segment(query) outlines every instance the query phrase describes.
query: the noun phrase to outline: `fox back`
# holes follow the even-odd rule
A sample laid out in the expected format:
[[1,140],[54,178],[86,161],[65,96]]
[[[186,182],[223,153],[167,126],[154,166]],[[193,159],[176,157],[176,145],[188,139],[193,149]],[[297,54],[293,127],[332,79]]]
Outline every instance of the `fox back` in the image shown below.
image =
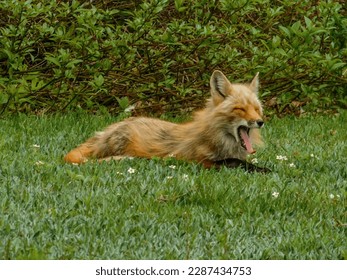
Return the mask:
[[64,158],[66,162],[75,163],[82,163],[91,158],[97,159],[131,157],[141,157],[145,158],[173,156],[180,159],[199,162],[209,166],[218,161],[233,158],[244,160],[247,155],[255,152],[253,146],[262,144],[259,128],[263,127],[262,112],[262,107],[258,97],[258,73],[249,84],[241,84],[231,83],[221,71],[214,71],[210,79],[211,97],[207,102],[206,107],[194,114],[192,121],[180,124],[173,123],[157,119],[141,117],[131,118],[111,125],[68,153]]

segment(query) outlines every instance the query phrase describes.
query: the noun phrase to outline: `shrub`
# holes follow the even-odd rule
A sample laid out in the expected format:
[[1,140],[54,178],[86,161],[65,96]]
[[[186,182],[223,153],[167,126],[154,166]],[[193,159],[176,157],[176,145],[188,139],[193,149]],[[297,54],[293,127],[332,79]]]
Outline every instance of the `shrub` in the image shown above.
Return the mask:
[[81,107],[91,111],[105,108],[110,111],[122,111],[132,104],[140,111],[148,109],[153,113],[173,112],[192,109],[201,106],[207,94],[210,74],[215,69],[221,69],[235,82],[250,80],[256,72],[260,72],[263,100],[276,114],[299,109],[313,110],[346,106],[347,58],[347,13],[342,1],[317,1],[223,0],[217,1],[196,0],[98,1],[1,1],[0,6],[1,17],[0,22],[0,113],[17,111],[26,112],[44,112],[59,111]]

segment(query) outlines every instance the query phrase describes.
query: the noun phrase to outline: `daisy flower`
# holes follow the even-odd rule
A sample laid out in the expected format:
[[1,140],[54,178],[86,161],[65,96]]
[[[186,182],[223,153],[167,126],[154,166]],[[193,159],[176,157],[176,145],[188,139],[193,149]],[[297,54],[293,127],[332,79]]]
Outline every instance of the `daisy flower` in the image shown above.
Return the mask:
[[136,170],[130,167],[127,171],[130,175],[131,174],[135,173]]
[[279,192],[276,192],[276,191],[272,193],[272,197],[277,198],[279,197]]

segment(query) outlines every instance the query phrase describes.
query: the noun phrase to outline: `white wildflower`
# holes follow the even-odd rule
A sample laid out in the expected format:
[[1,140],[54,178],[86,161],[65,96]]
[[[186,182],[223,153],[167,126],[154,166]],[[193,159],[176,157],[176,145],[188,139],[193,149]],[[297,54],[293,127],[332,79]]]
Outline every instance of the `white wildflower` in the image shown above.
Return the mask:
[[334,199],[335,198],[334,194],[330,194],[329,197],[330,199]]
[[36,144],[35,144],[31,146],[35,148],[40,148],[40,145]]
[[275,157],[277,158],[275,159],[280,160],[286,161],[289,159],[285,156],[279,155]]
[[46,164],[42,161],[38,161],[34,163],[36,164],[34,165],[39,165],[37,166],[42,165]]
[[319,159],[319,157],[313,154],[310,154],[311,159],[312,158]]
[[297,166],[293,163],[291,163],[290,162],[289,167],[294,168]]
[[258,163],[258,159],[257,158],[253,158],[252,160],[251,158],[251,163],[253,164],[257,164]]
[[187,180],[189,176],[187,174],[183,174],[182,178],[185,180]]
[[174,169],[176,169],[176,166],[174,165],[170,165],[169,168]]
[[127,171],[130,175],[131,174],[135,173],[136,170],[130,167]]
[[279,197],[279,192],[276,192],[276,191],[272,193],[272,197],[277,198]]
[[166,179],[169,180],[173,179],[173,176],[167,176]]

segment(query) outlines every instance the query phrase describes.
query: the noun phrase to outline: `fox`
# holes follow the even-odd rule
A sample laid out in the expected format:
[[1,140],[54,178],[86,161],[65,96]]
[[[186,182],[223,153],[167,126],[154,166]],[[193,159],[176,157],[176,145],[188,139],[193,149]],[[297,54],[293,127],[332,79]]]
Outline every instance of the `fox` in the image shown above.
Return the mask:
[[256,152],[253,146],[262,147],[263,143],[260,130],[264,125],[262,105],[258,97],[259,79],[259,73],[256,74],[250,83],[231,83],[221,71],[215,70],[212,74],[210,80],[210,97],[207,101],[205,107],[193,114],[192,120],[181,123],[175,123],[155,118],[145,117],[131,117],[119,122],[113,123],[72,150],[64,158],[65,162],[75,164],[81,164],[93,159],[98,161],[111,160],[117,160],[129,157],[134,157],[151,159],[155,157],[163,158],[174,157],[179,160],[198,163],[207,168],[215,168],[219,169],[223,166],[230,168],[240,167],[250,172],[259,172],[266,173],[271,171],[264,167],[258,167],[246,161],[247,156]]

